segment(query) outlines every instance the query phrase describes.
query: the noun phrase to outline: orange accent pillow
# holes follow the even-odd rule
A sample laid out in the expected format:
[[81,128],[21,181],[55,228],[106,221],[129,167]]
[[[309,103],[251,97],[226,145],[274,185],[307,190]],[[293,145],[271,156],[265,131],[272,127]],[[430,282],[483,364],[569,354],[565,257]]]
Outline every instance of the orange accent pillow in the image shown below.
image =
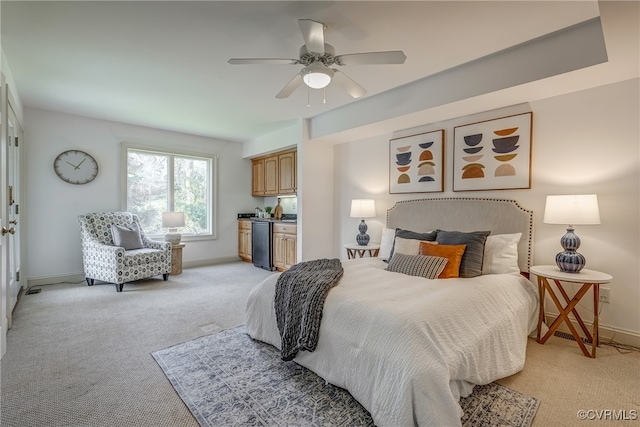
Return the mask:
[[430,242],[420,242],[420,255],[443,257],[447,258],[448,261],[444,269],[438,277],[438,279],[453,278],[459,277],[459,270],[462,257],[466,248],[466,244],[456,245],[448,245],[434,244]]

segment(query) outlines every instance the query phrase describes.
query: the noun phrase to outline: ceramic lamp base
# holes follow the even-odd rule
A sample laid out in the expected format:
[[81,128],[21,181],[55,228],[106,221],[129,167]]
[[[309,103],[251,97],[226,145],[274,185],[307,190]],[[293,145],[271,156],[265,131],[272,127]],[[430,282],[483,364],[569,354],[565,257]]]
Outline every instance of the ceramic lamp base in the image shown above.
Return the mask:
[[360,232],[356,237],[356,241],[359,245],[364,246],[368,245],[370,238],[368,234],[366,234],[366,232],[368,228],[363,218],[360,223],[358,228]]
[[564,251],[556,254],[556,263],[560,270],[564,272],[571,273],[577,273],[581,271],[584,267],[586,263],[585,257],[581,254],[577,252],[573,251]]
[[176,228],[171,229],[171,227],[165,235],[165,241],[174,244],[179,244],[181,240],[181,234],[177,232]]
[[579,237],[574,233],[574,229],[570,226],[567,230],[567,232],[561,239],[561,244],[564,250],[556,255],[556,263],[561,271],[569,273],[577,273],[584,268],[586,261],[584,256],[576,251],[579,247],[581,242]]

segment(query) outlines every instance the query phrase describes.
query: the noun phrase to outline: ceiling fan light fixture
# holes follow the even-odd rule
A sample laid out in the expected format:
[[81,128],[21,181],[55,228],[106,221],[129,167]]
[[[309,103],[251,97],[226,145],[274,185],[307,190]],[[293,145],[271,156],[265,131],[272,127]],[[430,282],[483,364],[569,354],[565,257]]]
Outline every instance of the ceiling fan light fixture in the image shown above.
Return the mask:
[[334,71],[320,63],[316,62],[304,68],[301,72],[304,83],[309,87],[313,89],[320,89],[324,88],[329,85],[334,74]]

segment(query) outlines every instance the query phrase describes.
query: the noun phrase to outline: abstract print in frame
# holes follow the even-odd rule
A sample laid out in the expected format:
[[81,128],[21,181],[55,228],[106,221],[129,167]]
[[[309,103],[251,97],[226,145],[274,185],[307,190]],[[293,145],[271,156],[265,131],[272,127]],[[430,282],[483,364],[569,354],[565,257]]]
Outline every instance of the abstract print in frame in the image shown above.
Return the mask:
[[444,130],[439,130],[390,140],[389,175],[390,185],[389,190],[390,194],[425,192],[442,192],[444,188],[444,165],[443,160]]
[[532,133],[532,112],[460,126],[454,128],[453,181],[453,191],[493,190],[512,189],[526,189],[531,187],[530,180]]

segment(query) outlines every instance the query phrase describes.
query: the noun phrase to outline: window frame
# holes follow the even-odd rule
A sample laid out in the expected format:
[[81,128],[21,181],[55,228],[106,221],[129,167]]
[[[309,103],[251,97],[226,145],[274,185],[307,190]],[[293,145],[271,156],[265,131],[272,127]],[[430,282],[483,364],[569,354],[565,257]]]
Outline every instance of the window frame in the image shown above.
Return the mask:
[[[147,145],[123,142],[121,150],[121,210],[127,211],[128,188],[127,184],[128,178],[128,156],[129,150],[148,152],[154,154],[169,156],[202,158],[211,162],[210,181],[209,186],[210,188],[209,219],[211,226],[210,233],[200,234],[196,234],[188,233],[182,234],[182,241],[214,240],[218,238],[217,234],[218,204],[218,193],[217,189],[218,185],[218,163],[219,155],[214,153],[209,153]],[[148,237],[154,239],[163,239],[165,234],[148,234]],[[169,175],[173,173],[173,166],[169,164],[168,171]],[[169,200],[173,201],[174,195],[172,190],[169,195]],[[173,184],[174,177],[170,175],[169,180]]]

